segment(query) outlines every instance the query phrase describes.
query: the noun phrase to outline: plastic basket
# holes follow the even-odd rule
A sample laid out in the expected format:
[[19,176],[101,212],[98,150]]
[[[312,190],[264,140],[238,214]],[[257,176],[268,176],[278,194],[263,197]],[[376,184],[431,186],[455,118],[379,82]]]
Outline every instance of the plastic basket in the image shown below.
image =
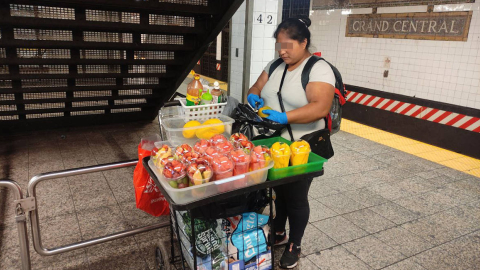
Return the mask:
[[224,103],[210,104],[206,105],[188,106],[186,104],[186,100],[187,99],[183,98],[176,99],[180,101],[183,114],[187,119],[192,120],[196,120],[201,118],[205,118],[206,116],[211,117],[216,115],[220,115],[227,104],[226,102]]
[[[308,173],[319,171],[323,170],[323,164],[328,161],[328,160],[310,151],[308,163],[300,165],[286,167],[277,169],[271,168],[268,173],[268,180],[276,180],[287,177]],[[281,137],[274,137],[272,138],[264,139],[252,141],[253,145],[264,145],[270,147],[276,142],[287,143],[289,146],[292,142]]]

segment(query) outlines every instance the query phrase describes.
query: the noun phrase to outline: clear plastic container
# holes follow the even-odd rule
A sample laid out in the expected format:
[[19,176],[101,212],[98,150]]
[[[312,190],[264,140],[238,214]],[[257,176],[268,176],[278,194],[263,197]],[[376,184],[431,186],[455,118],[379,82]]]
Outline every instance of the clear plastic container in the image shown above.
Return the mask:
[[213,172],[212,168],[208,165],[204,163],[196,164],[198,163],[191,163],[187,168],[187,174],[189,178],[191,185],[199,185],[207,183],[211,180],[213,176]]
[[195,152],[202,154],[204,154],[207,148],[211,146],[211,145],[209,141],[204,139],[199,139],[195,144],[193,148]]
[[291,155],[291,151],[289,145],[285,143],[279,142],[275,142],[270,149],[274,163],[274,168],[278,169],[279,168],[284,168],[289,166],[290,157]]
[[219,135],[214,135],[214,136],[209,139],[211,140],[209,140],[212,145],[217,146],[215,145],[220,144],[228,142],[228,139],[222,134],[217,134]]
[[206,149],[204,154],[204,158],[208,161],[209,165],[212,165],[213,159],[223,154],[221,154],[219,149],[214,146],[211,146]]
[[231,177],[233,176],[233,172],[234,166],[233,162],[228,156],[224,155],[219,155],[221,156],[214,157],[211,163],[214,173],[214,180],[219,180]]
[[231,135],[229,139],[232,144],[237,148],[242,147],[246,144],[245,143],[249,141],[247,137],[244,134],[240,133],[235,133]]
[[252,149],[250,154],[251,158],[250,167],[250,171],[253,171],[258,170],[267,166],[272,162],[272,159],[270,151],[268,147],[263,145],[259,145],[257,146],[256,146]]
[[[217,115],[213,117],[208,117],[197,119],[202,125],[188,128],[184,128],[184,125],[190,120],[183,116],[174,116],[162,119],[162,126],[166,136],[167,140],[174,145],[180,145],[185,143],[193,146],[195,142],[199,139],[209,139],[215,135],[219,134],[223,134],[226,136],[230,136],[234,120],[228,116],[222,115]],[[183,130],[195,132],[196,135],[191,138],[185,138],[183,135]],[[221,120],[217,123],[203,125],[206,121],[212,119],[216,119]]]
[[160,167],[160,160],[162,159],[173,155],[172,145],[167,141],[156,141],[158,142],[154,142],[152,147],[151,158],[154,164],[158,167]]
[[291,151],[290,164],[293,166],[300,165],[308,163],[308,158],[311,151],[310,146],[305,140],[297,140],[290,145]]
[[229,155],[232,160],[234,164],[234,175],[238,175],[243,174],[249,172],[249,167],[251,158],[249,153],[245,152],[248,151],[241,148],[238,149],[230,151]]
[[184,155],[187,155],[185,154],[193,152],[193,148],[189,145],[187,144],[184,144],[177,146],[175,149],[174,155],[177,159],[182,160]]
[[[178,180],[184,177],[186,177],[186,166],[181,161],[175,159],[167,161],[163,167],[162,175],[166,178],[164,179],[169,182]],[[187,181],[187,185],[188,187],[188,183]]]
[[267,180],[268,170],[273,167],[273,161],[267,166],[261,169],[244,174],[196,186],[192,186],[181,189],[176,189],[170,186],[167,181],[165,181],[164,177],[153,164],[150,159],[149,166],[155,174],[162,186],[176,204],[185,204],[189,203],[224,192],[225,192],[265,182]]

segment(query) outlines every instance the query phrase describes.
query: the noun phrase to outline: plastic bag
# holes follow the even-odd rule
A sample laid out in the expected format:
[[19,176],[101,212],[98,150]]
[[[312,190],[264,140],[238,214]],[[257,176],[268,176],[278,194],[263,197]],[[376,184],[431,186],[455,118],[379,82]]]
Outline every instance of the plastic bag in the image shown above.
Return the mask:
[[282,132],[286,127],[286,125],[280,124],[265,118],[261,118],[249,105],[243,104],[238,104],[234,118],[235,120],[232,133],[237,133],[237,132],[245,134],[249,140],[263,139],[271,137],[280,136]]
[[154,146],[154,142],[160,140],[157,135],[157,137],[142,139],[138,147],[138,156],[139,160],[135,168],[133,176],[133,182],[135,190],[136,203],[136,207],[154,216],[169,215],[169,205],[153,180],[143,166],[142,162],[143,158],[151,155],[151,152]]
[[237,105],[238,107],[239,102],[238,100],[230,96],[228,96],[227,99],[227,103],[223,110],[222,114],[233,118],[235,117],[235,112]]

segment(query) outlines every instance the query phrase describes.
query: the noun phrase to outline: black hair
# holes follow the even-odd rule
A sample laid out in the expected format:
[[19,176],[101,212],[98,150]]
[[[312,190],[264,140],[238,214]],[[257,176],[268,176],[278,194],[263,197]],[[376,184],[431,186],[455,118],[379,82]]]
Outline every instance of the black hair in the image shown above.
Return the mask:
[[304,42],[305,39],[307,39],[307,43],[306,47],[307,51],[310,46],[311,38],[311,34],[308,28],[311,24],[311,20],[305,16],[294,18],[290,18],[286,19],[279,24],[274,34],[274,38],[277,38],[278,34],[282,31],[286,33],[289,38],[297,41],[300,43]]

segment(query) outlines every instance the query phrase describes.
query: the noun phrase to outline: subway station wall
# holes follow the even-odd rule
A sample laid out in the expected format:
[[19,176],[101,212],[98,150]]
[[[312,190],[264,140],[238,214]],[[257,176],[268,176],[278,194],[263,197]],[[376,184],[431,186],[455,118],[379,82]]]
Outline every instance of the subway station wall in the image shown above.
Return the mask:
[[[311,29],[313,50],[322,52],[322,56],[336,65],[341,72],[346,84],[385,92],[460,106],[480,110],[480,2],[468,4],[434,5],[434,12],[461,11],[473,11],[467,42],[447,41],[371,38],[359,37],[345,37],[347,18],[349,14],[372,14],[372,8],[340,10],[312,10],[310,17],[312,21]],[[427,6],[419,6],[390,7],[378,8],[377,13],[396,13],[427,12]],[[388,77],[384,77],[384,72],[388,70]]]

